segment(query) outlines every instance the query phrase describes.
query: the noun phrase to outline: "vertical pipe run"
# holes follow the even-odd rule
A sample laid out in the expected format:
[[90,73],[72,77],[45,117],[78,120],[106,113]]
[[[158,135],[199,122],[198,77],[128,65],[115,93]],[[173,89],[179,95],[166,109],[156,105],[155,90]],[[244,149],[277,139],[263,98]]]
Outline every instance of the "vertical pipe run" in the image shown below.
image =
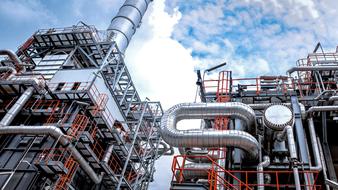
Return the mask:
[[[224,148],[220,148],[219,153],[219,157],[217,162],[219,163],[217,164],[223,168],[225,168],[225,155],[224,150],[225,152]],[[218,177],[219,179],[217,183],[218,183],[218,190],[224,190],[224,184],[222,182],[222,178],[223,180],[225,176],[224,172],[221,172]]]
[[[294,112],[295,117],[294,122],[295,120],[295,125],[294,130],[295,128],[295,133],[299,150],[299,161],[303,163],[305,165],[309,164],[310,166],[310,159],[309,161],[310,156],[308,148],[307,137],[304,130],[302,122],[302,112],[301,105],[298,101],[297,97],[296,96],[292,96],[291,98],[292,108]],[[307,190],[311,190],[311,186],[310,185],[314,183],[314,179],[313,174],[305,174],[304,172],[303,176],[305,181],[306,186],[305,189]]]
[[10,109],[3,118],[0,122],[0,126],[5,126],[10,125],[13,120],[20,111],[30,98],[32,96],[34,89],[33,87],[30,87],[26,89],[26,90],[21,96]]
[[[290,154],[291,162],[292,162],[298,159],[296,148],[295,140],[294,139],[293,130],[291,126],[286,126],[285,128],[287,135],[288,142],[288,146]],[[295,184],[296,190],[301,190],[300,183],[299,175],[297,166],[293,166],[293,171]]]
[[258,164],[257,169],[257,182],[258,188],[256,189],[260,190],[264,190],[265,186],[264,188],[264,175],[263,171],[264,169],[262,168],[269,166],[270,164],[270,157],[268,156],[264,156],[262,162]]
[[314,155],[314,161],[316,166],[310,168],[313,170],[321,171],[322,169],[321,159],[320,156],[318,144],[315,130],[312,116],[311,118],[308,119],[308,124],[309,128],[310,138],[312,146],[312,150]]
[[114,145],[112,144],[110,145],[109,145],[104,155],[102,160],[103,162],[108,164],[110,158],[112,154],[114,147]]
[[301,190],[299,175],[297,166],[292,162],[296,161],[298,159],[294,137],[293,130],[291,126],[286,126],[282,132],[277,137],[278,140],[284,140],[286,135],[287,139],[290,156],[290,161],[292,164],[294,177],[295,186],[296,190]]

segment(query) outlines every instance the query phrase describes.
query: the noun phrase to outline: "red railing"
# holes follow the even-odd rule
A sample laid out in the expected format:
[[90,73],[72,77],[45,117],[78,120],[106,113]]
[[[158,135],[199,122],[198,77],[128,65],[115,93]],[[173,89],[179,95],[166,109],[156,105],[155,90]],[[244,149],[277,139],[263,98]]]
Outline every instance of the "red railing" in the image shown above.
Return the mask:
[[4,102],[0,105],[1,107],[1,109],[8,110],[13,106],[18,98],[16,97],[14,97],[9,100],[4,100]]
[[231,94],[231,87],[232,83],[231,76],[231,71],[223,71],[219,73],[216,96],[217,102],[227,102],[230,100]]
[[85,130],[89,123],[89,119],[88,117],[84,115],[78,114],[75,118],[71,126],[71,129],[67,132],[69,136],[71,136],[75,138],[76,139],[78,139],[84,130]]
[[[239,179],[233,174],[219,165],[209,157],[207,156],[196,156],[178,155],[174,157],[172,165],[172,170],[173,174],[172,181],[180,183],[184,182],[185,178],[184,175],[184,171],[188,170],[193,171],[205,171],[206,173],[206,178],[210,179],[209,184],[214,184],[215,180],[217,185],[222,184],[231,184],[230,182],[225,180],[224,177],[221,180],[219,176],[215,179],[210,176],[207,176],[212,174],[209,172],[214,172],[221,173],[231,178],[231,180],[236,181],[236,183],[239,187],[249,189],[254,189],[247,184]],[[211,165],[210,169],[202,170],[204,169],[192,168],[187,168],[185,167],[185,163],[187,158],[205,158],[210,160]]]
[[[108,123],[106,124],[110,127],[113,127],[115,122],[115,119],[111,113],[107,106],[108,97],[104,98],[105,94],[104,96],[103,93],[100,93],[96,86],[93,84],[89,90],[89,93],[92,98],[94,102],[95,106],[93,113],[94,116],[98,114],[99,113],[101,113],[103,117],[103,119]],[[101,111],[95,111],[95,110],[100,107],[103,107],[99,110]],[[95,115],[94,114],[95,112]]]
[[311,65],[317,65],[334,64],[334,63],[338,64],[338,53],[312,53],[310,54],[309,54],[307,59],[308,59],[310,65],[311,62]]
[[325,90],[336,90],[337,88],[338,87],[336,82],[334,81],[324,81],[321,83],[310,80],[304,81],[296,80],[295,82],[297,87],[296,90],[298,90],[301,97],[309,95],[318,94],[322,91]]
[[0,80],[5,80],[9,77],[12,72],[13,71],[9,70],[8,71],[0,73]]
[[118,158],[115,157],[115,155],[112,155],[110,159],[108,164],[110,168],[111,168],[114,173],[119,173],[121,172],[121,168],[122,168],[119,162]]
[[137,175],[137,173],[132,170],[131,171],[127,171],[125,175],[125,177],[129,183],[131,183],[136,179]]
[[102,159],[104,154],[104,150],[102,146],[100,141],[98,140],[97,133],[99,129],[97,127],[95,123],[93,123],[90,130],[89,131],[91,135],[91,136],[94,140],[94,144],[91,144],[90,146],[93,151],[99,160],[101,160]]
[[[258,78],[233,78],[229,84],[231,84],[231,88],[225,85],[229,83],[225,83],[224,81],[225,87],[221,89],[229,91],[228,93],[231,94],[240,91],[255,91],[257,96],[258,95],[263,94],[269,92],[274,92],[282,94],[288,94],[294,90],[295,88],[294,82],[292,77],[268,77],[262,76]],[[218,93],[219,89],[219,80],[204,80],[203,84],[205,92],[208,93],[208,92],[213,93],[220,94]]]
[[71,156],[69,157],[68,157],[64,165],[67,170],[68,170],[67,174],[65,174],[61,175],[55,186],[55,190],[68,190],[68,185],[66,184],[71,182],[74,175],[79,165]]
[[108,103],[108,98],[107,94],[101,93],[100,94],[94,109],[93,111],[93,115],[95,116],[99,113],[103,111],[104,111],[104,110],[106,107],[107,101]]
[[[190,170],[191,171],[205,172],[205,179],[208,179],[209,185],[209,189],[212,190],[221,186],[230,189],[253,189],[262,186],[272,188],[278,190],[288,188],[295,188],[295,185],[293,181],[293,170],[273,170],[275,171],[268,170],[261,172],[271,177],[271,183],[261,184],[257,184],[257,175],[259,172],[255,170],[226,170],[215,162],[210,157],[206,156],[195,156],[179,155],[174,157],[172,167],[173,176],[172,177],[172,181],[177,183],[181,183],[185,181],[184,171]],[[314,179],[312,184],[300,184],[301,188],[303,189],[307,188],[311,190],[321,190],[321,185],[316,185],[319,175],[319,171],[304,170],[299,172],[299,176],[303,176],[307,179],[313,178]],[[187,168],[185,165],[186,159],[190,157],[191,158],[206,158],[210,160],[211,166],[209,169]],[[238,177],[235,176],[240,176],[240,180]]]
[[61,109],[61,101],[59,100],[55,100],[39,99],[35,99],[37,100],[32,100],[27,102],[24,107],[24,109],[30,109],[34,112],[42,112],[49,113],[53,114],[54,113],[60,109]]
[[70,154],[67,150],[66,148],[45,148],[47,149],[43,149],[43,150],[39,155],[37,161],[38,162],[58,161],[65,163],[67,159],[67,158]]

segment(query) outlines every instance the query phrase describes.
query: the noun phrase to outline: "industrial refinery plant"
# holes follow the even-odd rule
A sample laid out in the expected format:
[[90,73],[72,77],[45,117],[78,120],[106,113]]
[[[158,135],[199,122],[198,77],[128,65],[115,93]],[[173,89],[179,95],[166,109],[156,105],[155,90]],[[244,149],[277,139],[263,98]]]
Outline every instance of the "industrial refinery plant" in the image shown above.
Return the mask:
[[[269,189],[286,190],[290,189],[305,190],[338,189],[337,175],[338,169],[338,142],[337,138],[338,102],[337,86],[338,78],[338,47],[336,52],[326,52],[319,42],[306,58],[299,59],[295,66],[286,71],[286,75],[272,76],[260,76],[253,78],[234,78],[232,71],[226,69],[226,62],[206,70],[197,70],[197,82],[199,102],[179,102],[166,110],[162,109],[160,102],[141,99],[124,62],[124,53],[152,0],[126,0],[106,30],[102,31],[82,22],[70,27],[43,29],[37,31],[15,51],[4,49],[0,50],[0,183],[1,190],[55,190],[146,190],[154,179],[155,161],[164,156],[172,156],[171,171],[172,175],[170,185],[171,190],[257,190]],[[200,124],[193,129],[185,130],[178,127],[178,122],[191,119],[200,120]],[[219,71],[218,77],[212,78],[208,73]]]
[[[261,76],[254,78],[232,78],[232,71],[221,71],[216,79],[205,78],[206,73],[225,65],[224,63],[204,71],[202,76],[201,71],[197,71],[197,83],[199,87],[200,103],[180,103],[167,110],[162,117],[161,126],[161,136],[170,145],[179,149],[180,154],[174,156],[172,164],[172,175],[171,189],[184,190],[197,190],[207,189],[211,190],[240,189],[250,190],[257,189],[275,189],[279,190],[290,189],[303,190],[338,189],[337,176],[338,162],[337,145],[337,112],[338,52],[325,52],[319,42],[314,50],[305,58],[299,59],[295,67],[290,68],[285,76]],[[203,119],[201,125],[191,130],[177,130],[177,122],[188,119]]]

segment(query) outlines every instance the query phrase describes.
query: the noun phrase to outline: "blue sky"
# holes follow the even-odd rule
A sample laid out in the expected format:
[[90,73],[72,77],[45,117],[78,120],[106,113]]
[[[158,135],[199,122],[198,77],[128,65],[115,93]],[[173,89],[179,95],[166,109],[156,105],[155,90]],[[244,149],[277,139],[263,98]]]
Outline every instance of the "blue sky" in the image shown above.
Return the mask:
[[[153,100],[160,100],[165,109],[177,103],[194,101],[195,95],[196,69],[205,69],[225,61],[229,64],[224,69],[233,70],[234,77],[250,77],[260,75],[278,75],[285,74],[286,69],[294,65],[297,59],[306,57],[307,53],[312,51],[319,40],[327,51],[334,51],[338,41],[338,21],[337,2],[333,0],[320,1],[316,0],[267,0],[263,1],[253,0],[155,0],[152,4],[126,52],[125,60],[141,97],[148,97]],[[61,27],[74,25],[79,21],[83,21],[100,29],[106,29],[114,15],[122,4],[123,0],[2,0],[0,4],[0,48],[8,48],[14,50],[39,28]],[[166,157],[157,162],[157,170],[154,183],[151,185],[151,189],[168,189],[171,173],[170,169],[171,157]]]

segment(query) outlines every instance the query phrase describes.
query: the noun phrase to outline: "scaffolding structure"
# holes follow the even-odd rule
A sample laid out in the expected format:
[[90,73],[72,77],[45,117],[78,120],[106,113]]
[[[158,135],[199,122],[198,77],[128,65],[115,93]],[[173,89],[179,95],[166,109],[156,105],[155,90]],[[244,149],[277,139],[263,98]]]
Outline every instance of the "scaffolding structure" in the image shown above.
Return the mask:
[[[0,50],[2,58],[0,64],[0,98],[1,102],[0,141],[0,186],[4,189],[120,189],[147,189],[149,184],[153,180],[154,164],[157,159],[164,154],[172,154],[172,150],[161,139],[159,132],[160,121],[163,111],[160,103],[155,101],[141,100],[124,61],[123,54],[134,32],[147,8],[150,1],[132,0],[127,0],[120,9],[119,13],[113,18],[108,30],[102,31],[81,22],[71,27],[61,28],[41,29],[36,32],[14,52],[7,50]],[[135,13],[141,14],[135,18]]]

